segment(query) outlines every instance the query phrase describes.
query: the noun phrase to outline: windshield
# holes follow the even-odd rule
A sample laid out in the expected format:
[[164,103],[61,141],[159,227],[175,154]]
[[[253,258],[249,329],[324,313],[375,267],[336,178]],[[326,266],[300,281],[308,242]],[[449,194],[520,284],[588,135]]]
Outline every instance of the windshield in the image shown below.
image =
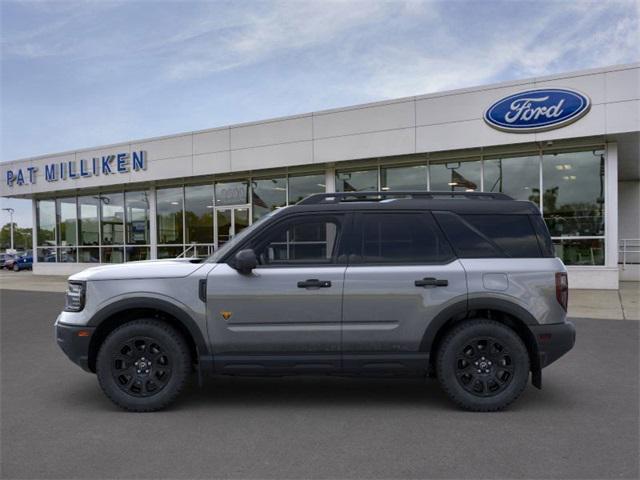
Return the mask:
[[246,228],[236,235],[217,250],[205,261],[208,263],[215,263],[233,249],[247,237],[252,232],[258,227],[277,213],[288,207],[282,207],[267,214],[255,222],[250,226]]

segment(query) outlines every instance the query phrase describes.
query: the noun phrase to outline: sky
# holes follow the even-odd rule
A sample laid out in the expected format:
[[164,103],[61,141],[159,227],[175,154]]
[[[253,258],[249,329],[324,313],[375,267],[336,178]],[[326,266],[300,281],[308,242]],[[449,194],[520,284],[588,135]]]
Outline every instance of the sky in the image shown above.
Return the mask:
[[[157,1],[145,0],[111,1],[0,1],[1,28],[0,97],[0,162],[115,142],[202,129],[348,105],[640,60],[640,0],[600,1],[345,1]],[[30,202],[2,199],[2,207],[16,207],[19,225],[31,226]],[[0,226],[8,221],[8,212],[0,211]]]

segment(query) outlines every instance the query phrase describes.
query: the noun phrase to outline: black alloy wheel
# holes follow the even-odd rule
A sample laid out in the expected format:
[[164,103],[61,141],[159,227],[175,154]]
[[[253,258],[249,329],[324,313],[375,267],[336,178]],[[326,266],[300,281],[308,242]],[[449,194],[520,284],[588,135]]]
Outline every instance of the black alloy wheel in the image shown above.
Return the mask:
[[515,331],[503,324],[493,320],[482,319],[464,320],[452,328],[445,336],[438,351],[436,366],[438,380],[449,397],[456,403],[467,410],[478,411],[492,411],[504,409],[519,397],[525,388],[529,377],[530,365],[528,351],[522,340]]
[[109,334],[100,347],[96,364],[96,371],[100,385],[105,393],[115,404],[124,409],[138,412],[159,410],[166,407],[175,400],[184,387],[191,370],[191,358],[188,346],[182,335],[167,323],[154,319],[139,319],[124,324]]

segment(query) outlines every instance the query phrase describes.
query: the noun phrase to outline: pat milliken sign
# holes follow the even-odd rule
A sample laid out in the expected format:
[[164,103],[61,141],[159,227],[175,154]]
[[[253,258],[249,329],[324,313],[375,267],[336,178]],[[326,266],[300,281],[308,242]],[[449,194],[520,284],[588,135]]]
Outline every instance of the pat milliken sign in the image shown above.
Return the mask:
[[83,159],[60,162],[54,162],[41,166],[43,171],[39,167],[33,166],[6,170],[4,177],[7,185],[10,187],[36,184],[39,176],[48,182],[71,179],[81,179],[89,177],[115,175],[146,170],[147,164],[147,157],[146,152],[141,150],[130,153],[118,153]]
[[528,133],[544,131],[563,127],[579,119],[589,112],[591,104],[588,96],[575,90],[569,89],[551,88],[553,89],[534,89],[521,92],[502,98],[489,107],[484,114],[484,120],[491,127],[503,131],[515,133]]

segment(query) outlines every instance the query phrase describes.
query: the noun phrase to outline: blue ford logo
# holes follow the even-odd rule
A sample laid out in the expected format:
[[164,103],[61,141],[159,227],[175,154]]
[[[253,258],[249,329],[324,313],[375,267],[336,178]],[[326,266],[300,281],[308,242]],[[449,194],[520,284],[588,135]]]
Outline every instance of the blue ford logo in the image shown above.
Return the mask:
[[494,128],[505,131],[527,133],[558,128],[577,120],[587,113],[590,107],[590,99],[585,95],[574,90],[562,89],[535,89],[518,93],[499,100],[486,110],[484,118],[487,123]]

